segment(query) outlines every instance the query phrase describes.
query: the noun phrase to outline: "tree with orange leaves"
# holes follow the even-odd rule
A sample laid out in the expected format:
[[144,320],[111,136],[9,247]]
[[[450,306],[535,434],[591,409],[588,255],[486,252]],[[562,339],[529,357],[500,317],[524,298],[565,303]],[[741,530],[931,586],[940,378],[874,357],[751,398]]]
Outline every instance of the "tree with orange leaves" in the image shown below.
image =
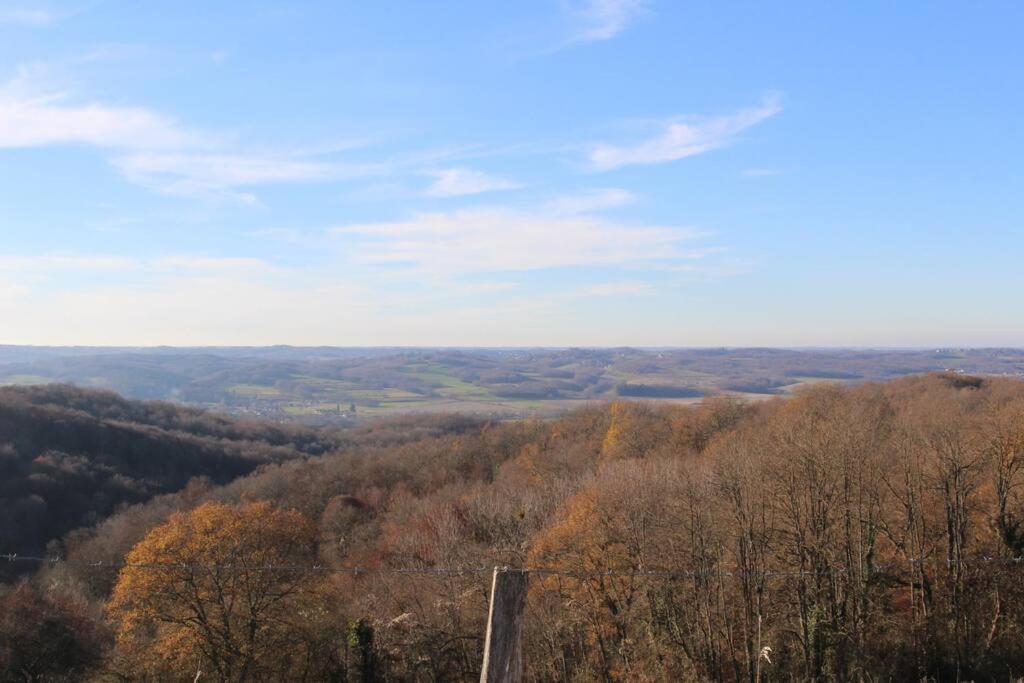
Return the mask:
[[174,514],[165,524],[154,529],[129,553],[108,608],[117,630],[117,652],[122,664],[134,674],[164,680],[300,680],[311,649],[307,638],[310,598],[315,585],[308,570],[315,558],[315,533],[312,525],[298,512],[275,509],[265,502],[234,506],[207,503],[187,513]]

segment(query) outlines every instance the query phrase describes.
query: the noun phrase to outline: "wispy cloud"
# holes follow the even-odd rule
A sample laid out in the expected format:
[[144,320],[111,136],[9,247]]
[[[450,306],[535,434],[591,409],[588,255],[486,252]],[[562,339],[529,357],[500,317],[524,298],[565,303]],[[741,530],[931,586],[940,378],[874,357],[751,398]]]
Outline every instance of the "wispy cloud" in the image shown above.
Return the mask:
[[[15,316],[35,320],[40,309],[37,304],[29,303],[33,297],[43,296],[47,292],[73,292],[100,282],[118,282],[122,292],[133,292],[141,282],[186,278],[226,278],[243,279],[276,277],[283,271],[263,259],[248,257],[222,257],[202,255],[172,255],[157,257],[132,257],[102,254],[45,253],[28,255],[0,254],[0,304],[28,306]],[[58,317],[72,311],[60,308]]]
[[663,124],[663,131],[656,137],[629,145],[598,144],[592,147],[587,158],[592,168],[604,171],[630,165],[665,163],[700,154],[728,145],[743,131],[780,113],[782,109],[779,97],[774,95],[765,98],[760,105],[728,115],[687,121],[675,120]]
[[169,256],[143,261],[143,267],[163,270],[189,272],[209,272],[221,274],[238,273],[253,273],[257,272],[268,273],[278,272],[279,268],[260,258],[231,256],[227,257],[219,257],[187,255],[183,256]]
[[23,67],[15,79],[0,87],[0,149],[71,145],[84,145],[109,150],[111,164],[129,181],[167,194],[199,196],[228,196],[252,202],[257,200],[243,188],[279,183],[316,182],[369,177],[387,172],[384,164],[348,164],[315,160],[297,153],[270,153],[243,151],[222,136],[185,127],[173,119],[144,107],[113,106],[100,103],[76,104],[67,93],[38,93],[35,69]]
[[574,215],[597,212],[627,205],[635,202],[637,198],[635,194],[627,190],[619,188],[600,188],[573,194],[559,196],[547,203],[546,210],[555,215]]
[[571,42],[588,42],[608,40],[623,32],[626,28],[644,14],[650,4],[645,0],[574,0],[565,2],[563,7],[572,32]]
[[144,108],[107,106],[99,104],[71,105],[63,95],[28,97],[0,88],[0,148],[19,148],[69,144],[82,144],[102,147],[142,149],[174,148],[202,145],[208,142],[203,135],[184,129],[171,119]]
[[136,259],[115,256],[71,254],[57,254],[26,255],[0,255],[0,269],[7,273],[46,273],[64,271],[82,271],[109,272],[130,270],[138,267],[139,263]]
[[44,27],[49,25],[54,21],[54,17],[50,12],[40,9],[18,8],[0,8],[0,24],[10,24],[34,27]]
[[380,168],[369,166],[356,166],[262,155],[206,153],[173,153],[147,152],[116,157],[112,163],[128,180],[169,194],[196,195],[234,194],[245,199],[247,195],[236,193],[237,189],[270,184],[338,180],[372,175],[380,172]]
[[10,281],[5,277],[0,277],[0,303],[11,302],[23,299],[32,291],[30,287]]
[[276,269],[263,259],[248,257],[220,257],[201,255],[172,255],[153,258],[116,256],[112,255],[50,253],[34,255],[0,255],[0,268],[7,274],[44,276],[50,274],[66,272],[115,273],[135,271],[213,272],[219,273],[260,271],[272,272]]
[[[235,343],[270,344],[314,338],[325,343],[341,343],[359,329],[370,344],[395,343],[402,338],[412,320],[424,331],[436,323],[437,315],[416,309],[407,314],[397,313],[414,307],[428,292],[387,291],[387,282],[375,282],[372,288],[365,283],[339,277],[336,271],[311,273],[304,269],[278,268],[262,260],[248,257],[174,256],[150,258],[125,258],[113,256],[24,255],[0,257],[0,317],[12,322],[8,337],[18,343],[114,344],[134,345]],[[67,279],[66,270],[90,270],[87,278]],[[337,315],[323,316],[323,310],[340,306]],[[266,325],[267,319],[281,322],[284,327]]]
[[304,242],[306,238],[306,233],[295,228],[278,227],[260,229],[248,231],[243,234],[247,237],[251,237],[263,239],[268,239],[291,244],[300,244]]
[[468,209],[444,213],[424,213],[402,222],[361,224],[336,228],[333,233],[357,238],[360,260],[367,263],[409,267],[444,275],[480,272],[524,271],[560,267],[614,265],[672,260],[686,257],[683,245],[700,236],[699,232],[685,227],[624,224],[586,215],[556,215],[542,211],[525,211],[502,207]]
[[481,171],[464,168],[452,168],[427,172],[435,180],[426,191],[426,195],[436,197],[449,197],[470,195],[496,191],[517,189],[524,186],[520,183],[486,173]]
[[616,281],[584,286],[569,291],[570,296],[578,298],[636,296],[648,295],[654,292],[654,286],[651,282],[635,281]]
[[485,282],[465,283],[459,284],[457,288],[458,293],[464,295],[471,295],[492,294],[513,291],[519,289],[521,285],[519,283],[500,281],[483,281]]

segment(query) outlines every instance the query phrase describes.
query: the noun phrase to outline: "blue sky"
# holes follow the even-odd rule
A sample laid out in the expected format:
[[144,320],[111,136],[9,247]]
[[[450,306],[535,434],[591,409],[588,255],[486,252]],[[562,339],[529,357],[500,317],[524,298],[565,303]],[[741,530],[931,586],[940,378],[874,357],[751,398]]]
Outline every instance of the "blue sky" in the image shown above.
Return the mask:
[[843,346],[1024,345],[1024,170],[1024,4],[1013,2],[732,3],[653,0],[534,0],[514,3],[448,2],[4,2],[0,4],[0,343],[153,345],[160,344]]

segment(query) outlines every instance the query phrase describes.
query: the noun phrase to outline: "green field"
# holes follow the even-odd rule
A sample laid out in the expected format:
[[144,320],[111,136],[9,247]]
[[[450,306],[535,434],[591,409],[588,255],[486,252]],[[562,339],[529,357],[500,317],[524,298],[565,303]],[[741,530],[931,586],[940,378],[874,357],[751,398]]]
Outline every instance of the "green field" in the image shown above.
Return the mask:
[[473,396],[485,398],[494,398],[493,394],[484,388],[464,381],[450,374],[443,366],[434,364],[427,364],[423,365],[412,365],[400,371],[404,373],[429,383],[434,383],[442,385],[436,392],[441,395],[448,397],[468,397]]
[[52,378],[46,377],[41,375],[25,374],[14,374],[0,377],[0,385],[26,385],[45,384],[53,382]]
[[281,396],[281,392],[275,387],[251,384],[235,384],[226,388],[228,392],[237,396],[256,398],[273,398]]

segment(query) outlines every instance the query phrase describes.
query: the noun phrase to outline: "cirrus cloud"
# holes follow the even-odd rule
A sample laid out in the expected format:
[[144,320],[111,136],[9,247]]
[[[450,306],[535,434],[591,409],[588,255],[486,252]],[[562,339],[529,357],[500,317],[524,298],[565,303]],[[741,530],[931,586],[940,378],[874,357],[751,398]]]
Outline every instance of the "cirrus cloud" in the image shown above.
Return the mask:
[[20,97],[8,90],[0,89],[0,148],[22,148],[69,144],[82,144],[103,147],[142,149],[175,148],[206,144],[202,135],[184,129],[171,119],[140,107],[120,107],[97,104],[72,105],[66,102],[66,97],[62,94],[33,97]]
[[16,8],[9,8],[7,9],[0,9],[0,24],[7,24],[34,27],[44,27],[50,25],[54,20],[54,15],[44,9]]
[[780,113],[782,109],[779,97],[774,95],[765,98],[760,105],[728,115],[689,121],[675,120],[664,123],[662,132],[655,137],[632,144],[620,144],[600,143],[593,146],[588,153],[589,164],[594,170],[605,171],[632,165],[645,165],[665,163],[700,154],[728,145],[743,131]]
[[633,192],[620,188],[600,188],[575,194],[559,196],[549,202],[546,206],[551,213],[558,215],[575,215],[616,208],[630,204],[636,201],[637,197]]
[[571,27],[573,42],[588,42],[609,40],[622,32],[645,12],[649,3],[644,0],[575,0],[564,5],[565,13]]
[[426,191],[426,195],[436,197],[455,197],[496,191],[517,189],[522,188],[522,184],[503,178],[491,175],[481,171],[463,168],[453,168],[428,172],[428,175],[433,176],[435,180]]
[[372,175],[380,171],[374,166],[349,166],[333,163],[279,157],[267,155],[175,152],[169,153],[148,152],[131,154],[115,158],[112,163],[128,180],[169,194],[194,195],[228,193],[239,188],[279,183],[325,181]]
[[502,207],[482,207],[446,212],[420,213],[405,221],[351,225],[333,229],[335,235],[355,238],[357,244],[356,259],[365,263],[406,267],[448,275],[466,273],[540,270],[549,268],[637,264],[647,262],[670,262],[693,256],[683,246],[701,236],[700,232],[688,227],[625,224],[590,215],[571,214],[567,215]]
[[109,162],[129,181],[167,194],[207,196],[225,195],[253,202],[255,198],[240,189],[269,184],[342,180],[378,175],[387,172],[387,164],[346,164],[308,159],[301,155],[245,151],[227,143],[224,137],[185,127],[172,118],[144,107],[116,106],[95,102],[75,103],[67,93],[56,93],[39,90],[37,69],[23,67],[16,78],[0,87],[0,149],[79,145],[107,150]]

